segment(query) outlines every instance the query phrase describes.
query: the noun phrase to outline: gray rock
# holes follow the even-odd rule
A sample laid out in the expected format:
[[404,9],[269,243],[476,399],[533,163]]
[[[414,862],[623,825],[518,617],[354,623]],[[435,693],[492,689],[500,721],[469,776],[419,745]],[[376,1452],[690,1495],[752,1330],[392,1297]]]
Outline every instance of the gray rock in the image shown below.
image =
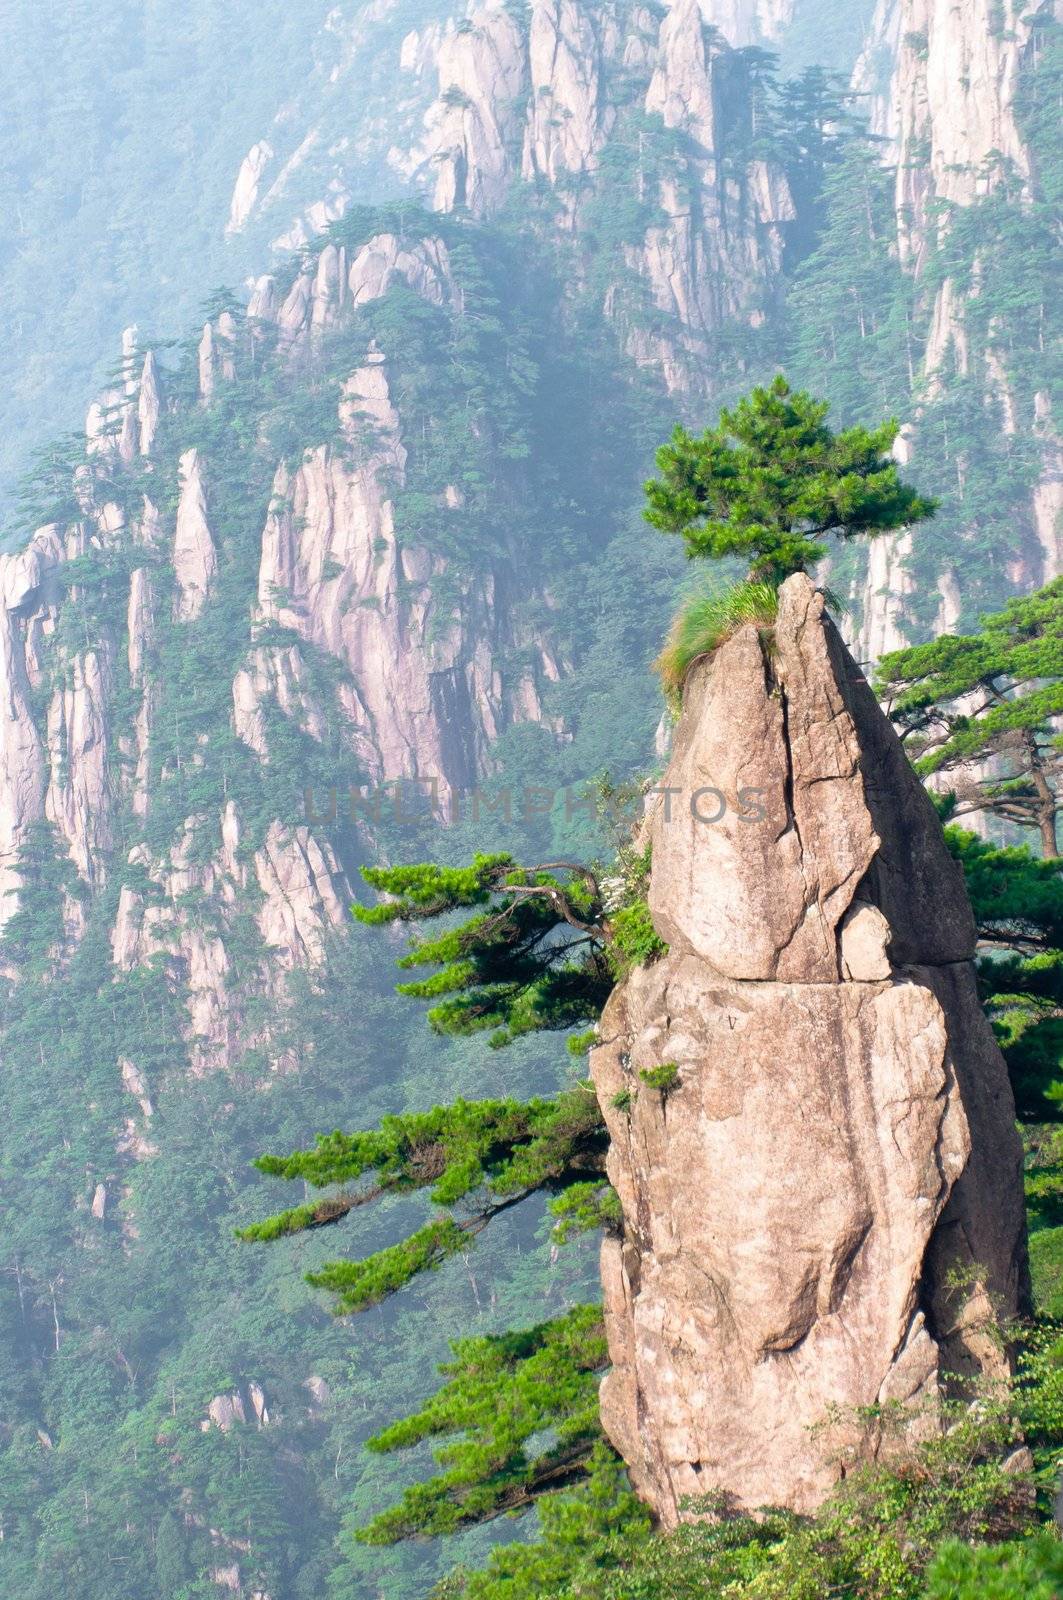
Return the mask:
[[[612,1140],[608,1174],[623,1203],[623,1237],[605,1240],[602,1267],[612,1368],[601,1389],[605,1429],[628,1463],[634,1484],[667,1526],[681,1520],[683,1497],[723,1491],[738,1505],[815,1509],[853,1458],[877,1454],[897,1441],[856,1411],[888,1400],[908,1403],[908,1436],[937,1429],[941,1394],[1008,1371],[994,1319],[1016,1312],[1028,1295],[1020,1149],[1006,1069],[977,999],[972,967],[973,919],[935,813],[807,578],[785,584],[773,642],[747,626],[691,674],[669,774],[652,825],[651,913],[670,953],[629,976],[610,998],[590,1064]],[[692,817],[687,795],[710,786],[728,797],[727,813],[714,825]],[[647,1088],[638,1072],[671,1061],[680,1072],[666,1095]],[[739,793],[763,788],[763,821],[739,815]],[[627,1112],[612,1103],[623,1090],[633,1097]]]

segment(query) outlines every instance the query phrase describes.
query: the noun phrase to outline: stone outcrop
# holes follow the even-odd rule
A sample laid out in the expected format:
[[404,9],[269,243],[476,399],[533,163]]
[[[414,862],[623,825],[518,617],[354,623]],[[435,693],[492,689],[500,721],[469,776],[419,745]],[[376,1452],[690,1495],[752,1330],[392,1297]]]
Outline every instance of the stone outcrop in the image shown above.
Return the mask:
[[274,156],[273,147],[265,140],[255,142],[244,158],[239,169],[231,201],[227,233],[236,233],[244,227],[256,205],[262,179]]
[[[792,199],[783,174],[765,162],[751,162],[741,180],[719,176],[720,120],[717,104],[717,47],[705,32],[698,0],[678,0],[662,24],[644,109],[683,136],[686,155],[681,168],[658,184],[659,218],[648,227],[643,244],[626,248],[627,265],[645,282],[656,316],[653,324],[640,317],[627,331],[625,346],[640,364],[658,367],[671,391],[697,389],[708,336],[729,320],[759,323],[780,275],[785,225],[796,217]],[[689,193],[698,195],[697,206],[690,205]]]
[[[782,171],[762,160],[723,173],[728,114],[723,107],[731,43],[771,37],[788,18],[788,0],[760,5],[676,0],[663,17],[646,7],[533,0],[526,38],[501,5],[480,5],[461,24],[450,24],[433,48],[440,93],[426,114],[424,136],[397,164],[404,175],[432,191],[435,209],[492,216],[508,201],[520,176],[547,197],[559,225],[579,233],[583,204],[594,193],[603,149],[620,137],[634,195],[655,201],[643,239],[626,244],[604,304],[634,360],[658,370],[673,392],[703,387],[708,337],[731,318],[759,324],[779,282],[786,228],[796,214]],[[637,95],[644,113],[677,136],[665,176],[642,172],[638,140],[626,144],[621,106]]]
[[387,293],[395,284],[404,283],[428,303],[440,306],[453,304],[455,292],[447,247],[440,239],[430,237],[412,242],[401,241],[395,234],[376,234],[349,258],[345,248],[326,244],[312,266],[308,264],[294,280],[283,300],[279,300],[273,278],[267,275],[258,279],[248,306],[248,318],[276,325],[281,346],[295,358],[318,336],[337,325],[360,306]]
[[31,709],[32,692],[40,683],[40,652],[55,615],[54,575],[65,554],[57,528],[50,525],[39,530],[23,552],[0,555],[0,928],[17,908],[18,858],[29,828],[43,816],[45,777],[45,745]]
[[[349,889],[327,841],[318,841],[305,826],[286,828],[272,821],[261,845],[251,852],[246,846],[243,823],[235,804],[229,801],[215,830],[200,817],[187,818],[182,834],[163,861],[153,862],[143,844],[130,853],[130,866],[147,869],[150,889],[122,886],[111,935],[112,958],[117,972],[127,972],[164,957],[175,975],[181,974],[186,995],[190,1068],[197,1073],[228,1066],[241,1050],[268,1043],[268,1036],[245,1025],[246,988],[238,993],[233,990],[233,969],[226,943],[233,917],[249,904],[257,906],[255,920],[269,959],[251,981],[257,996],[268,996],[283,1010],[285,973],[296,967],[311,969],[323,962],[328,934],[344,922]],[[206,860],[199,846],[204,836],[214,845]],[[132,1080],[122,1065],[123,1081],[132,1088]],[[278,1068],[290,1065],[286,1058],[275,1061]]]
[[615,118],[615,109],[609,106],[603,93],[601,67],[602,45],[586,9],[569,0],[536,5],[531,17],[528,47],[531,95],[524,137],[523,176],[532,179],[540,177],[553,187],[563,175],[589,172]]
[[[739,1505],[814,1509],[851,1459],[896,1446],[856,1412],[887,1400],[910,1402],[913,1431],[936,1427],[939,1395],[1007,1370],[991,1321],[1016,1312],[1028,1294],[1020,1149],[1005,1066],[978,1002],[971,959],[976,936],[959,869],[949,856],[932,806],[807,577],[784,585],[771,645],[746,626],[690,672],[672,761],[646,825],[652,845],[651,915],[669,953],[624,980],[605,1009],[591,1070],[612,1138],[608,1172],[623,1205],[623,1235],[603,1244],[606,1319],[613,1369],[602,1388],[603,1421],[640,1491],[668,1526],[680,1519],[682,1497],[721,1491]],[[677,1075],[664,1092],[647,1086],[639,1074],[669,1064]]]
[[[343,663],[349,675],[336,691],[348,742],[364,772],[375,781],[417,774],[437,781],[441,793],[471,786],[488,764],[491,741],[510,723],[541,718],[538,683],[558,675],[558,665],[545,645],[537,645],[538,666],[502,676],[495,663],[501,646],[515,642],[501,605],[501,579],[472,582],[458,614],[437,617],[430,581],[443,570],[439,558],[397,541],[391,494],[402,485],[406,456],[388,386],[386,362],[380,357],[352,375],[345,388],[345,413],[352,447],[368,421],[374,444],[362,447],[357,468],[345,454],[323,446],[309,453],[293,475],[282,465],[274,482],[271,509],[263,535],[259,585],[259,621],[276,623]],[[237,732],[263,754],[262,701],[271,692],[312,737],[322,737],[323,717],[298,649],[266,647],[255,652],[233,686]]]
[[505,197],[513,169],[513,145],[519,134],[520,101],[526,85],[525,51],[519,23],[501,6],[489,6],[475,10],[462,26],[450,25],[441,42],[438,54],[440,97],[429,114],[427,136],[422,159],[436,168],[435,206],[445,211],[464,207],[477,216],[496,208]]
[[[321,966],[354,892],[326,837],[292,822],[298,796],[278,796],[285,818],[257,819],[255,843],[233,801],[183,818],[165,844],[153,831],[159,789],[205,763],[209,733],[170,743],[174,720],[160,738],[161,659],[217,603],[225,551],[213,531],[215,489],[201,448],[185,448],[174,466],[152,457],[164,405],[158,365],[129,330],[123,342],[122,377],[89,411],[85,462],[74,469],[78,519],[41,529],[23,552],[0,559],[0,923],[18,908],[19,859],[34,823],[50,824],[60,850],[89,891],[117,878],[111,949],[116,975],[160,963],[185,1006],[188,1064],[193,1073],[225,1068],[249,1048],[262,1048],[279,1071],[295,1064],[280,1021],[287,1011],[289,973]],[[520,631],[515,619],[518,586],[510,555],[500,542],[495,569],[468,575],[446,604],[432,591],[445,559],[398,536],[394,502],[405,481],[406,453],[383,354],[373,349],[342,386],[336,439],[279,465],[261,530],[257,580],[241,619],[246,647],[232,681],[232,730],[265,769],[271,764],[270,731],[284,718],[370,784],[416,775],[434,781],[440,802],[489,770],[492,741],[514,723],[543,720],[540,690],[561,671],[547,641]],[[204,326],[197,359],[198,405],[209,411],[258,347],[294,364],[315,359],[320,340],[398,283],[449,313],[461,303],[445,242],[381,232],[352,252],[330,243],[281,296],[268,276],[257,283],[246,325],[225,311]],[[125,593],[117,584],[107,620],[73,627],[61,608],[93,607],[95,583],[117,561],[128,575]],[[236,920],[251,911],[261,959],[236,968],[228,953]],[[67,895],[65,956],[82,933],[91,895]],[[129,1118],[119,1148],[136,1159],[151,1152],[145,1126]],[[463,493],[442,480],[437,495],[440,517],[455,518]],[[142,471],[149,494],[115,494],[125,470]],[[85,563],[84,587],[62,569],[75,559]],[[271,1022],[245,1025],[253,1000]]]
[[180,621],[192,621],[201,614],[217,573],[217,553],[209,525],[199,451],[192,449],[183,453],[180,459],[180,489],[173,552],[173,567],[178,589],[174,616]]

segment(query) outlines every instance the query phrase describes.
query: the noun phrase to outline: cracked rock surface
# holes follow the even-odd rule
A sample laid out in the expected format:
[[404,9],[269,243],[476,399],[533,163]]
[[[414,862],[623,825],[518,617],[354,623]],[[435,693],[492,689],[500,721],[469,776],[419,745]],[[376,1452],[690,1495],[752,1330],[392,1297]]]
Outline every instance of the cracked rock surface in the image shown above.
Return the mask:
[[[650,911],[669,954],[623,981],[605,1009],[591,1073],[613,1138],[608,1173],[623,1203],[623,1234],[603,1243],[606,1319],[613,1369],[602,1386],[603,1419],[639,1490],[667,1526],[681,1520],[683,1497],[723,1491],[736,1506],[815,1509],[853,1457],[877,1453],[888,1443],[855,1409],[890,1400],[910,1402],[909,1432],[937,1427],[939,1396],[1006,1372],[1006,1356],[990,1322],[1025,1304],[1027,1273],[1020,1148],[1005,1066],[978,1000],[971,960],[976,935],[959,870],[949,855],[933,808],[808,579],[800,574],[785,583],[771,640],[748,625],[690,673],[672,761],[648,825],[653,848]],[[670,1061],[679,1079],[665,1094],[646,1087],[638,1073]]]

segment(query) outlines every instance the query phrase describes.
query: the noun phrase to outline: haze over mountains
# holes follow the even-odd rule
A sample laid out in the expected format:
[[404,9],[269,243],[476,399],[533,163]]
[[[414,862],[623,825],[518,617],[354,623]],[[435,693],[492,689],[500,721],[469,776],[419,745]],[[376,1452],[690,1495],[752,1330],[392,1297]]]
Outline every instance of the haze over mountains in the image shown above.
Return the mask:
[[[413,777],[458,797],[485,783],[564,790],[607,768],[622,777],[651,761],[662,705],[647,671],[686,578],[679,553],[640,522],[640,483],[677,417],[695,424],[778,367],[834,401],[839,422],[902,418],[906,475],[942,501],[933,524],[831,557],[828,580],[850,605],[844,626],[858,660],[957,626],[1062,570],[1063,455],[1052,398],[1059,348],[1051,210],[1060,197],[1058,16],[1011,0],[885,0],[845,16],[815,0],[537,1],[452,10],[435,0],[313,8],[194,0],[184,8],[79,5],[56,19],[19,0],[3,40],[18,130],[3,169],[17,223],[0,266],[11,362],[0,376],[5,480],[37,462],[0,556],[0,873],[11,1220],[0,1294],[6,1427],[0,1438],[17,1517],[0,1548],[9,1593],[122,1600],[201,1579],[204,1593],[287,1600],[308,1594],[422,1593],[454,1553],[373,1557],[333,1543],[345,1515],[379,1505],[389,1471],[358,1446],[411,1388],[427,1393],[448,1324],[504,1325],[529,1304],[564,1304],[593,1269],[589,1250],[553,1262],[536,1216],[518,1215],[467,1275],[418,1288],[413,1306],[335,1325],[300,1282],[318,1242],[271,1261],[232,1240],[232,1227],[264,1209],[251,1157],[329,1127],[432,1099],[473,1060],[485,1083],[554,1084],[557,1052],[525,1042],[506,1063],[435,1046],[386,1008],[390,961],[349,924],[360,864],[378,849],[460,857],[492,835],[544,847],[587,841],[586,820],[566,814],[395,831],[391,811],[315,821],[305,799]],[[28,62],[43,49],[56,67],[40,95]],[[842,83],[799,73],[819,59]]]

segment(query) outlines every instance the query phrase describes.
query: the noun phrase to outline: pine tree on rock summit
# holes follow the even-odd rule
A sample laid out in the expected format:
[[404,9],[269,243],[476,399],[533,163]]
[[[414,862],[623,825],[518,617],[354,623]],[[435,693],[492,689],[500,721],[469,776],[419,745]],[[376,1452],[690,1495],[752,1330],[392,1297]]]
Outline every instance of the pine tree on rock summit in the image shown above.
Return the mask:
[[936,505],[901,480],[891,451],[901,427],[892,419],[871,430],[859,425],[835,434],[826,423],[829,403],[792,388],[781,374],[768,388],[757,387],[732,410],[721,410],[719,425],[696,438],[680,426],[656,455],[661,476],[646,483],[647,521],[662,531],[682,535],[690,558],[739,556],[750,559],[749,580],[777,587],[788,575],[805,569],[826,555],[825,537],[874,536],[931,517]]

